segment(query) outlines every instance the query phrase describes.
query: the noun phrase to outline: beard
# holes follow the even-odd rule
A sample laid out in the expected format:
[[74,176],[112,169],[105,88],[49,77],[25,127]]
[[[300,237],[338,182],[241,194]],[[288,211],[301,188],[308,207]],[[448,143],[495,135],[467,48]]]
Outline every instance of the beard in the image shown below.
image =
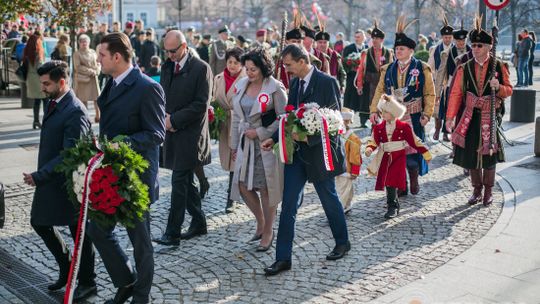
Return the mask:
[[58,99],[56,98],[60,97],[60,90],[57,86],[53,91],[47,92],[49,91],[44,91],[45,94],[48,98],[53,99]]

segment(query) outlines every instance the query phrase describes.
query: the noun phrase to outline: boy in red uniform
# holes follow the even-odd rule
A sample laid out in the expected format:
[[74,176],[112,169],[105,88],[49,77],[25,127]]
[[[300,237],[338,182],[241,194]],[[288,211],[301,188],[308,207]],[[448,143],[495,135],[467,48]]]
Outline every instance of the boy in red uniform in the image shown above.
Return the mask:
[[406,147],[408,146],[419,152],[428,163],[432,158],[431,154],[418,137],[414,134],[410,125],[399,120],[406,113],[406,108],[402,105],[392,96],[383,95],[379,101],[377,108],[381,112],[384,120],[373,128],[372,138],[368,142],[365,154],[368,157],[378,148],[377,154],[368,167],[368,173],[377,177],[375,190],[383,191],[386,187],[388,209],[384,217],[388,219],[396,217],[399,213],[400,206],[398,200],[397,193],[397,189],[404,190],[406,187]]

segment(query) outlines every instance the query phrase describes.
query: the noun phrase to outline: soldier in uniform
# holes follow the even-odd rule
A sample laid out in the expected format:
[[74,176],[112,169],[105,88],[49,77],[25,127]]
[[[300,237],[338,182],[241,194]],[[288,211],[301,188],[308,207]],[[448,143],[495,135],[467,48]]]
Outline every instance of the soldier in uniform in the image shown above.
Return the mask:
[[[446,112],[448,104],[448,95],[456,69],[456,67],[472,58],[472,50],[467,44],[467,38],[468,30],[463,29],[463,23],[460,29],[453,32],[453,36],[455,44],[448,51],[446,68],[447,86],[441,97],[438,116],[440,120],[446,123]],[[443,141],[449,141],[447,128],[443,128]]]
[[[452,47],[453,31],[453,27],[449,25],[445,15],[443,18],[443,26],[440,31],[442,37],[441,42],[429,49],[429,58],[428,62],[433,72],[436,96],[434,113],[435,121],[435,131],[433,137],[434,140],[439,140],[439,136],[442,125],[442,120],[438,118],[439,111],[439,107],[441,100],[441,96],[447,85],[447,77],[446,66],[450,48]],[[444,140],[448,141],[447,135],[445,134]]]
[[[450,131],[456,124],[455,117],[464,102],[463,113],[452,135],[452,141],[455,145],[454,163],[470,171],[471,181],[474,191],[467,204],[473,205],[482,201],[484,206],[489,206],[492,202],[492,189],[495,180],[496,164],[505,161],[505,155],[498,130],[504,113],[504,99],[512,95],[513,88],[509,79],[508,66],[498,59],[492,57],[490,53],[493,37],[487,32],[481,28],[481,17],[476,17],[474,30],[469,33],[474,58],[459,66],[458,66],[450,93],[448,107],[446,115],[447,121],[446,126]],[[492,100],[491,96],[493,89],[495,93],[495,100]],[[495,65],[495,72],[493,75],[493,65]]]
[[[413,22],[406,24],[404,15],[398,18],[396,29],[396,36],[394,46],[396,61],[381,67],[381,76],[371,103],[370,109],[371,113],[370,118],[372,124],[376,124],[380,117],[378,111],[377,106],[378,102],[383,94],[393,95],[399,101],[407,108],[406,114],[401,120],[408,123],[412,126],[414,133],[423,141],[425,141],[425,125],[429,122],[434,110],[435,96],[434,85],[431,70],[429,66],[413,57],[416,42],[404,33],[405,29]],[[420,189],[418,182],[418,175],[425,175],[428,171],[428,166],[422,155],[412,148],[407,147],[407,169],[410,181],[410,189],[412,194],[417,194]],[[406,195],[408,192],[405,190],[399,193],[400,196]]]
[[210,53],[209,64],[212,70],[213,75],[216,75],[220,73],[225,69],[226,65],[225,55],[227,50],[234,47],[234,43],[229,42],[229,38],[230,32],[227,26],[222,27],[218,32],[220,38],[212,43]]
[[341,56],[336,52],[329,47],[330,34],[323,29],[315,35],[315,39],[317,46],[317,50],[326,55],[329,61],[329,74],[337,79],[341,90],[343,91],[345,85],[345,81],[346,75],[341,60]]
[[352,82],[356,88],[356,93],[362,96],[362,100],[360,114],[361,126],[364,126],[369,117],[370,111],[370,104],[372,100],[381,75],[381,67],[394,61],[394,56],[392,50],[384,47],[383,44],[385,36],[384,32],[378,28],[378,23],[375,19],[373,30],[371,32],[372,46],[366,50],[362,51],[360,58],[360,63],[356,72],[356,79]]

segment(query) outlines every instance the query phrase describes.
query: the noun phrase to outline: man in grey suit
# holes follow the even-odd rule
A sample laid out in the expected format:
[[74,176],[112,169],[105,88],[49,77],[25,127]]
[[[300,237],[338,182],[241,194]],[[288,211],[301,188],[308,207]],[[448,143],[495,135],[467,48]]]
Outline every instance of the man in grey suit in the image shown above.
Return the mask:
[[[149,188],[150,203],[154,202],[158,197],[158,173],[159,145],[163,142],[165,134],[165,103],[163,90],[160,85],[145,75],[138,68],[131,66],[133,52],[129,38],[124,33],[111,33],[102,39],[98,57],[103,73],[111,76],[98,100],[98,104],[102,112],[100,123],[100,135],[109,138],[113,138],[119,135],[124,135],[126,140],[136,152],[149,162],[149,168],[141,175],[141,179]],[[126,229],[133,247],[136,272],[132,267],[129,259],[119,245],[114,232],[114,227],[101,227],[97,223],[90,221],[88,225],[88,232],[100,254],[113,283],[118,289],[114,298],[105,303],[123,303],[133,296],[132,303],[148,303],[154,271],[153,249],[150,234],[149,218],[147,213],[144,220],[135,224],[135,227]]]
[[[57,281],[47,286],[50,291],[62,289],[67,283],[71,260],[71,254],[61,235],[55,226],[68,226],[74,241],[76,236],[78,212],[68,198],[64,175],[54,171],[55,167],[63,161],[61,151],[75,146],[76,140],[89,131],[91,126],[86,109],[70,88],[68,83],[69,77],[67,64],[62,61],[51,61],[42,65],[36,72],[40,75],[41,89],[50,99],[42,124],[38,157],[38,170],[30,174],[23,173],[25,183],[36,187],[32,204],[31,215],[31,224],[37,234],[41,237],[59,265],[60,275]],[[85,236],[81,254],[80,272],[78,276],[79,284],[74,293],[74,300],[79,301],[97,292],[95,280],[94,265],[95,256],[91,241]]]
[[[162,67],[161,74],[161,82],[166,95],[166,125],[167,129],[163,151],[165,168],[173,170],[172,178],[171,206],[165,233],[161,238],[153,240],[160,244],[167,245],[179,245],[180,238],[187,239],[207,233],[206,218],[201,208],[201,198],[194,183],[194,169],[210,163],[210,152],[208,120],[207,112],[210,101],[213,84],[213,76],[208,64],[196,57],[189,50],[184,36],[180,31],[174,30],[165,35],[164,46],[169,58]],[[187,232],[182,235],[181,231],[186,209],[193,218]]]

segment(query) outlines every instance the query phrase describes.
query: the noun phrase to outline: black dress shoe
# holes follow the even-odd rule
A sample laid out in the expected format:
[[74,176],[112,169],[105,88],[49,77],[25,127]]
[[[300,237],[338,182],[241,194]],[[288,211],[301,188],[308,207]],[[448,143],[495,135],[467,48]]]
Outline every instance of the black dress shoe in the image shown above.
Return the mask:
[[110,299],[105,302],[105,304],[120,304],[124,303],[132,296],[133,292],[133,285],[131,285],[127,287],[122,287],[118,289],[114,298],[115,299]]
[[207,179],[205,178],[200,180],[199,179],[200,187],[199,192],[201,199],[204,199],[210,187],[210,185]]
[[60,289],[64,287],[67,283],[67,276],[65,277],[61,276],[57,281],[47,286],[48,290],[53,291],[55,291]]
[[91,296],[92,295],[97,294],[97,286],[95,285],[83,285],[79,284],[76,288],[74,292],[73,299],[75,301],[80,301],[85,299]]
[[169,235],[165,234],[160,238],[158,239],[154,239],[153,241],[159,244],[169,246],[179,246],[180,242],[180,238],[178,237],[173,237]]
[[335,247],[326,257],[327,260],[337,260],[343,258],[345,255],[351,248],[350,242],[349,241],[344,245],[336,245]]
[[207,230],[206,228],[198,229],[193,229],[189,228],[187,232],[183,233],[181,233],[180,239],[187,240],[188,240],[197,236],[207,234]]
[[291,268],[291,261],[276,261],[270,266],[264,269],[265,275],[267,276],[271,276],[276,275],[283,271],[290,270]]

